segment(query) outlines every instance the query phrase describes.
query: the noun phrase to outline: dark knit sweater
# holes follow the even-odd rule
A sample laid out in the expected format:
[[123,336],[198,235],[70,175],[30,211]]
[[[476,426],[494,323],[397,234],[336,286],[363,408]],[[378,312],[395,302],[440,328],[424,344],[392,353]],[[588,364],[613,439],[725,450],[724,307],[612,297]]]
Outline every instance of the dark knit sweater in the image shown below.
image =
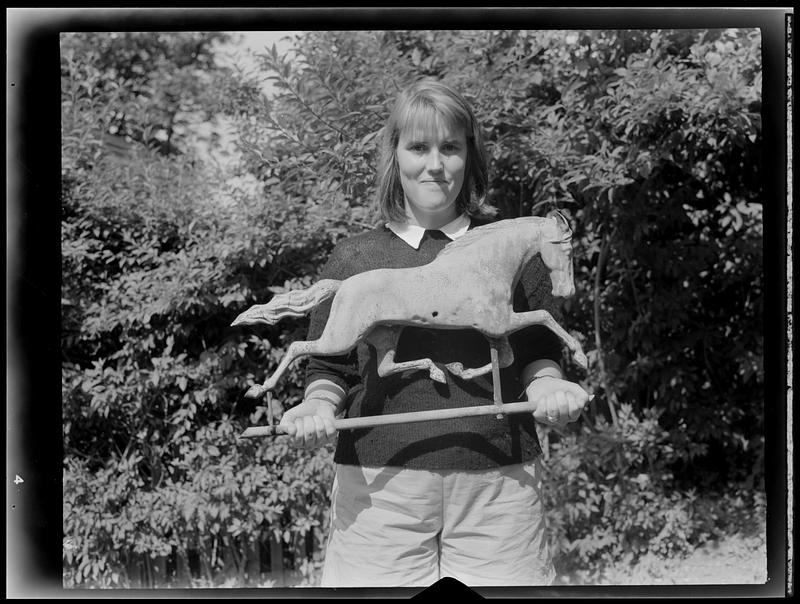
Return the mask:
[[[391,466],[419,469],[484,469],[528,461],[541,454],[532,414],[512,414],[499,420],[493,415],[339,431],[335,457],[336,463],[376,467]],[[335,382],[348,393],[345,403],[348,417],[356,417],[493,404],[493,389],[491,373],[469,380],[463,380],[445,371],[447,385],[433,381],[426,370],[405,371],[382,378],[378,376],[375,348],[361,342],[349,355],[311,357],[307,369],[307,383],[322,378]],[[428,264],[450,240],[440,231],[427,232],[416,250],[386,227],[382,226],[338,242],[319,278],[344,280],[352,275],[373,269],[410,267]],[[484,366],[490,359],[488,340],[476,330],[446,330],[406,327],[399,338],[395,362],[429,357],[441,368],[446,363],[458,361],[466,368]],[[511,334],[509,338],[515,357],[515,363],[501,372],[503,402],[522,400],[524,388],[519,375],[527,364],[538,359],[550,359],[561,364],[561,340],[544,326],[531,326]],[[514,308],[518,311],[546,309],[559,321],[558,308],[550,292],[550,275],[537,254],[524,269],[515,293]],[[333,298],[318,305],[311,316],[308,339],[317,340],[324,328]],[[473,218],[471,227],[482,225]]]

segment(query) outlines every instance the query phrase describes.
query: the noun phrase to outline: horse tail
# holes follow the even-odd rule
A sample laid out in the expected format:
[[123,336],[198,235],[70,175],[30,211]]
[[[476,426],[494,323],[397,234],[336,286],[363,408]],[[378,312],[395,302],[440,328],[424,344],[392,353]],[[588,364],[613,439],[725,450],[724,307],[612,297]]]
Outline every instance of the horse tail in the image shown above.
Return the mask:
[[293,290],[288,292],[277,294],[266,304],[253,306],[241,314],[233,321],[232,326],[238,325],[259,323],[274,324],[284,317],[298,317],[305,316],[317,305],[335,294],[341,285],[341,280],[322,279],[308,288],[301,290]]

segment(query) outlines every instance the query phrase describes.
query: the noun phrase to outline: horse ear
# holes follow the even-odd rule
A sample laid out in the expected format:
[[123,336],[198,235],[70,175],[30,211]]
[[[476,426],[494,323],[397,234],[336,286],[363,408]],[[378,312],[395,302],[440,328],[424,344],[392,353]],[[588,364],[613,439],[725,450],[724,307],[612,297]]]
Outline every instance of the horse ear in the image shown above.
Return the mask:
[[570,229],[570,225],[569,221],[563,213],[557,209],[553,209],[546,214],[546,218],[553,218],[564,227],[568,230]]
[[547,213],[546,218],[553,218],[558,226],[563,232],[567,233],[567,236],[570,236],[572,232],[572,228],[570,222],[567,218],[562,212],[557,209],[553,209]]

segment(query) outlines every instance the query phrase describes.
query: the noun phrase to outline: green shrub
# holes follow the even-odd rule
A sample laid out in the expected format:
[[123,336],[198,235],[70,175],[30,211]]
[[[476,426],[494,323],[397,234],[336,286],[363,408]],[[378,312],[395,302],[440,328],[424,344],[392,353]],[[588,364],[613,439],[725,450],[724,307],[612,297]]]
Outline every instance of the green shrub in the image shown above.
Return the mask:
[[601,577],[606,570],[622,564],[633,565],[646,555],[665,560],[683,555],[709,540],[727,532],[757,531],[764,512],[764,494],[757,490],[725,492],[720,496],[711,492],[699,493],[696,489],[682,490],[673,469],[688,457],[701,454],[703,445],[689,446],[658,425],[660,410],[647,408],[640,419],[630,405],[621,405],[615,425],[600,417],[594,424],[585,423],[580,431],[567,433],[551,445],[551,455],[545,466],[545,498],[548,509],[548,524],[559,571],[564,574],[580,571],[589,579]]

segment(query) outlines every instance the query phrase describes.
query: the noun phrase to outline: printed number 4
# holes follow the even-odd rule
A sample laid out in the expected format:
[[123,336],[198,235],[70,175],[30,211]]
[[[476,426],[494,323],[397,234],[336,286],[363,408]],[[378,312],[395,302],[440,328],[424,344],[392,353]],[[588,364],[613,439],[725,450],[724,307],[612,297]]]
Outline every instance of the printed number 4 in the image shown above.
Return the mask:
[[25,481],[18,475],[15,475],[14,484],[19,484]]

